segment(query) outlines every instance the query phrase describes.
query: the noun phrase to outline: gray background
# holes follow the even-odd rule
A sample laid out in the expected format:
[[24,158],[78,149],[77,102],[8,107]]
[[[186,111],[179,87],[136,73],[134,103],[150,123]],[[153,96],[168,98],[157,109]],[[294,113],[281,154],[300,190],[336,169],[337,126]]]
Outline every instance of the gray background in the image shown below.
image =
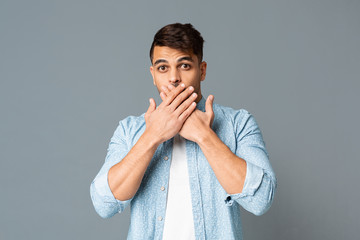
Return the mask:
[[207,78],[203,84],[203,95],[215,94],[215,102],[238,109],[245,108],[254,115],[262,131],[278,181],[278,187],[272,208],[260,218],[243,211],[244,239],[358,239],[359,221],[359,157],[357,153],[359,131],[360,23],[360,2],[347,0],[337,1],[222,1],[132,1],[13,1],[0,0],[0,98],[1,116],[0,133],[1,137],[0,166],[0,239],[126,239],[129,222],[129,208],[123,213],[106,220],[101,219],[94,211],[89,194],[89,185],[104,162],[107,146],[119,120],[129,115],[139,115],[148,108],[148,97],[156,97],[158,104],[160,99],[151,79],[148,52],[154,34],[160,27],[173,22],[191,22],[202,34],[205,39],[204,57],[208,64]]

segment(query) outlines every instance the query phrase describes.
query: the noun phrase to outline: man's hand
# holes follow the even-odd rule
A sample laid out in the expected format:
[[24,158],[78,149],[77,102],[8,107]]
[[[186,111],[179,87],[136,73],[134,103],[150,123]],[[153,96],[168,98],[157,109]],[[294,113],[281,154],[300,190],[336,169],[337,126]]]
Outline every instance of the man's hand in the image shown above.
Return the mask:
[[183,125],[179,133],[182,137],[194,142],[198,143],[202,140],[201,139],[205,137],[207,132],[211,131],[211,127],[214,119],[214,114],[212,104],[213,106],[213,101],[214,97],[211,95],[207,98],[205,106],[205,112],[201,112],[203,111],[197,109],[194,111],[192,113],[187,119]]
[[[213,104],[214,99],[213,95],[209,95],[206,101],[205,106],[205,113],[197,109],[191,113],[189,117],[185,121],[179,133],[183,137],[187,139],[198,143],[211,129],[212,124],[214,119]],[[164,94],[160,94],[164,102],[166,96],[176,89],[176,88],[171,85],[166,89],[164,87]]]
[[[195,101],[197,97],[196,93],[191,94],[195,89],[191,86],[185,89],[185,85],[183,83],[177,87],[172,87],[172,89],[167,91],[167,93],[161,92],[160,95],[163,101],[156,109],[156,104],[154,99],[150,97],[150,105],[146,113],[145,112],[146,129],[145,131],[154,137],[154,141],[159,144],[173,137],[179,132],[183,125],[185,121],[195,109],[196,105]],[[165,86],[163,89],[167,89]]]

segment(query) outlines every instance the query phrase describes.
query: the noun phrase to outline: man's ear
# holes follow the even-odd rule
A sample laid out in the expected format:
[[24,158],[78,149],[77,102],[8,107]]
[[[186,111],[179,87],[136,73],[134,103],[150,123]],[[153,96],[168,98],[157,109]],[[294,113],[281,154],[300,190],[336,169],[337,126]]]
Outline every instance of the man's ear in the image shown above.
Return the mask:
[[154,70],[153,66],[150,66],[150,72],[152,76],[153,80],[153,83],[156,87],[154,75]]
[[200,79],[201,81],[205,80],[206,75],[207,63],[204,61],[203,60],[200,64],[201,79]]

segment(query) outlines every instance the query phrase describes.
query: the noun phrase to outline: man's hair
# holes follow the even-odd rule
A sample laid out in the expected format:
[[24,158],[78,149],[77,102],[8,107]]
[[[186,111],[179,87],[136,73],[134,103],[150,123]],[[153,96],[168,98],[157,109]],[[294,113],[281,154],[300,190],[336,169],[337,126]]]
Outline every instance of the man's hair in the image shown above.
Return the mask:
[[202,62],[203,52],[203,45],[204,41],[201,35],[190,23],[185,24],[177,23],[167,25],[162,28],[155,34],[153,42],[150,49],[150,59],[152,63],[153,58],[154,46],[164,46],[182,51],[188,53],[192,53],[196,55],[200,63]]

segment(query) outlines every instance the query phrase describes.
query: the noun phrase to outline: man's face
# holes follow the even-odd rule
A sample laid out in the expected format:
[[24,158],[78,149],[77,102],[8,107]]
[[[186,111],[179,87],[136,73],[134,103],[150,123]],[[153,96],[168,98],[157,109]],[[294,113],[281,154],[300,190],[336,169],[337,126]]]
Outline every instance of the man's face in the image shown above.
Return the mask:
[[197,102],[201,99],[201,95],[200,82],[204,80],[206,75],[206,68],[207,64],[204,61],[200,63],[196,55],[189,53],[184,52],[171,48],[164,46],[155,46],[153,53],[153,60],[152,65],[150,69],[153,79],[153,83],[157,88],[160,94],[161,90],[161,86],[167,86],[170,84],[177,86],[182,83],[184,83],[186,87],[193,86],[195,91],[198,95]]

